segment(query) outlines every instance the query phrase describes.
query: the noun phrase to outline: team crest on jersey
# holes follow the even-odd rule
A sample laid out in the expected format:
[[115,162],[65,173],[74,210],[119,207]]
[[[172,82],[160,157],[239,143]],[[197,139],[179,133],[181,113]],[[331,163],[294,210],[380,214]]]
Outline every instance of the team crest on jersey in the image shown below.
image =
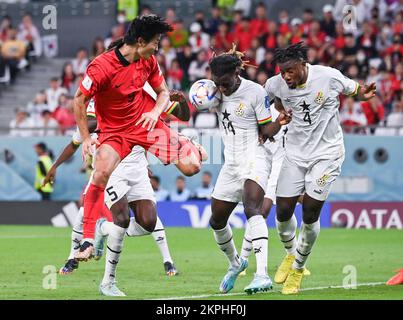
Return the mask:
[[323,104],[324,100],[324,95],[323,91],[319,91],[314,101],[315,103],[319,104]]
[[244,109],[246,108],[245,104],[242,103],[241,102],[235,111],[235,113],[238,117],[242,117],[244,114]]
[[316,180],[317,185],[320,187],[324,187],[327,183],[330,177],[331,176],[324,174],[326,175],[324,175],[320,178]]

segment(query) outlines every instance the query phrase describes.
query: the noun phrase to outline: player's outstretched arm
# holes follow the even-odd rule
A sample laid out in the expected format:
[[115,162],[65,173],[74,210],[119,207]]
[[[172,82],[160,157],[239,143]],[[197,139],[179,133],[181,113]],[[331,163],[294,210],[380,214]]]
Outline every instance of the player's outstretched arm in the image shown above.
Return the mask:
[[183,92],[175,90],[172,90],[170,94],[170,100],[171,102],[175,101],[179,102],[179,105],[173,110],[171,114],[175,116],[177,118],[182,121],[189,121],[190,117],[190,112],[187,100]]
[[152,131],[154,128],[161,114],[166,108],[168,105],[170,96],[168,87],[164,79],[159,87],[153,88],[157,95],[156,103],[153,109],[149,112],[144,113],[136,124],[136,126],[142,123],[143,128],[147,126],[147,131]]
[[270,139],[274,137],[280,130],[282,125],[287,125],[291,120],[291,113],[284,111],[282,111],[274,122],[272,122],[262,125],[259,126],[260,132],[260,136],[264,142],[268,139]]
[[82,153],[83,159],[92,152],[91,147],[93,143],[99,144],[98,139],[91,139],[87,121],[86,107],[91,99],[85,96],[82,91],[78,89],[75,95],[74,100],[74,111],[76,123],[83,141],[82,144]]
[[376,83],[372,83],[369,85],[360,86],[360,87],[357,94],[357,98],[362,101],[366,101],[372,99],[376,94]]

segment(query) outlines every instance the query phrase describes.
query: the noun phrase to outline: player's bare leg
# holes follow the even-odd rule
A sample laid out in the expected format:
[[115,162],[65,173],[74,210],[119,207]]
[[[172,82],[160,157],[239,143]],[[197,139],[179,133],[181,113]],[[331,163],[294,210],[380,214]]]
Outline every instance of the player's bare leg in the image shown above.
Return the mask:
[[165,230],[163,225],[157,214],[156,206],[154,202],[150,200],[140,200],[136,201],[130,202],[130,207],[135,214],[135,218],[131,219],[130,224],[127,230],[127,236],[135,236],[152,235],[159,249],[162,256],[165,273],[169,276],[173,276],[178,274],[169,251]]
[[104,190],[112,171],[116,168],[120,161],[120,158],[117,152],[108,144],[103,144],[97,149],[95,161],[95,168],[92,179],[84,199],[84,217],[83,240],[80,250],[76,257],[80,261],[86,261],[94,256],[93,242],[96,222],[98,218],[104,211]]
[[247,266],[247,261],[239,258],[234,242],[231,228],[228,222],[229,216],[237,205],[237,203],[224,201],[212,198],[212,215],[210,219],[210,225],[214,232],[214,237],[218,246],[223,252],[226,255],[230,265],[227,273],[224,277],[219,288],[221,292],[226,293],[232,290],[237,277]]
[[319,223],[320,212],[325,202],[314,199],[307,194],[304,194],[302,205],[303,213],[303,221],[297,243],[296,242],[295,256],[290,273],[288,275],[282,291],[283,294],[295,294],[299,291],[304,273],[306,262],[311,252],[313,246],[318,236],[320,229],[320,221]]
[[252,244],[256,259],[257,269],[253,281],[244,289],[249,295],[261,291],[266,291],[272,289],[272,282],[270,278],[267,274],[268,244],[268,230],[265,218],[262,214],[262,207],[265,193],[261,186],[254,181],[248,179],[245,181],[242,198],[245,212],[249,225]]

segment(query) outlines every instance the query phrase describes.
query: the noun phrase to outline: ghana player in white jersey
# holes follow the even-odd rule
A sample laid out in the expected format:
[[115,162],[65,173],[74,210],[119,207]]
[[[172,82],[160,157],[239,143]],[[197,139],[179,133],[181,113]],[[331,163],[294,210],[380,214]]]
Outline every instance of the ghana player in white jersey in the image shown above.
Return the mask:
[[237,276],[248,266],[247,261],[239,257],[232,237],[232,231],[227,219],[235,208],[242,200],[249,225],[253,247],[257,262],[257,269],[253,280],[244,290],[249,294],[272,289],[272,282],[267,273],[267,261],[268,231],[266,222],[261,213],[261,209],[270,171],[271,161],[271,156],[259,141],[259,131],[264,139],[271,138],[281,129],[281,125],[287,124],[290,120],[289,116],[283,113],[272,123],[269,105],[265,90],[259,85],[251,81],[241,78],[239,74],[244,64],[242,60],[243,53],[237,52],[235,47],[228,52],[213,58],[210,64],[212,75],[212,79],[224,96],[218,110],[220,121],[220,129],[224,145],[225,162],[221,170],[212,195],[212,215],[209,223],[214,231],[215,239],[219,247],[227,256],[230,266],[220,285],[220,291],[226,293],[233,289]]
[[[354,81],[344,76],[339,70],[329,67],[318,65],[311,65],[307,63],[307,48],[301,42],[275,51],[274,61],[278,64],[281,73],[269,79],[265,86],[270,98],[273,98],[287,110],[291,110],[293,119],[289,124],[285,146],[286,154],[280,173],[276,191],[277,201],[277,227],[280,238],[287,252],[286,256],[279,267],[275,276],[275,282],[284,284],[282,294],[296,294],[300,289],[306,262],[319,233],[320,227],[319,217],[322,206],[327,198],[332,184],[340,173],[345,154],[342,129],[340,125],[339,112],[339,94],[355,96],[360,100],[370,100],[375,94],[376,88],[374,83],[362,87]],[[297,241],[296,237],[297,222],[293,214],[298,197],[304,193],[302,202],[303,220]]]

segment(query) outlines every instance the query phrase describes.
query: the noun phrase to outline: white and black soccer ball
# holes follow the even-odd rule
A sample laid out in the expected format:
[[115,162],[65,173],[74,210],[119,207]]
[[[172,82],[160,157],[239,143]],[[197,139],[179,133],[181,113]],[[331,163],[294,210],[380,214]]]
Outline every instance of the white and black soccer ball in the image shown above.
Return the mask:
[[191,87],[189,93],[189,98],[192,104],[200,111],[204,110],[208,110],[212,108],[218,107],[222,100],[222,95],[221,93],[212,80],[202,79],[195,82]]

